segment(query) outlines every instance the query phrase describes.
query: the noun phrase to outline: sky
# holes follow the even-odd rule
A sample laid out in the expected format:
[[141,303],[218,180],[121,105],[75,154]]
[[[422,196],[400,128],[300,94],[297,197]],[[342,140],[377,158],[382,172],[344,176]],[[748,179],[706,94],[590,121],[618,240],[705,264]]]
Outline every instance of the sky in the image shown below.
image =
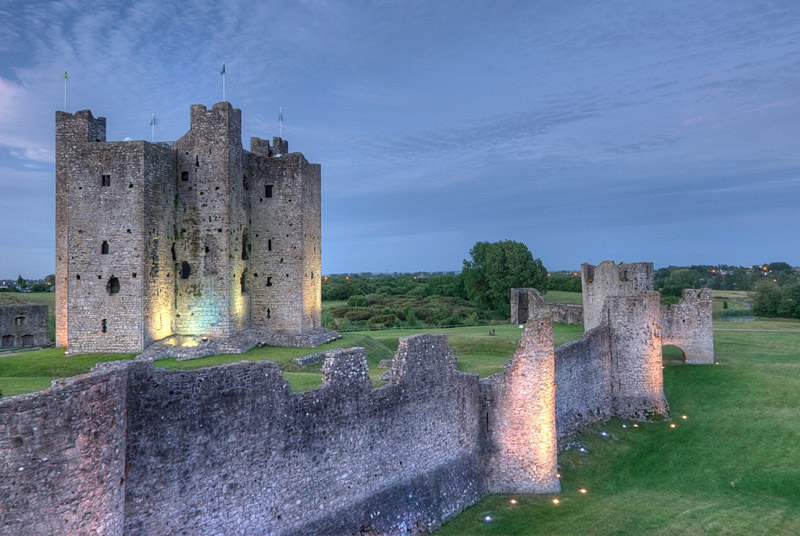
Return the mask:
[[577,270],[582,262],[651,261],[656,265],[800,263],[800,2],[715,1],[625,2],[463,1],[345,1],[136,0],[91,2],[80,0],[0,0],[0,278],[41,277],[54,271],[54,115],[64,107],[63,71],[68,68],[67,111],[87,110],[107,118],[108,140],[151,139],[150,114],[157,115],[156,140],[175,141],[189,129],[189,105],[222,101],[221,64],[226,63],[226,99],[243,112],[243,138],[278,136],[278,107],[283,109],[283,134],[291,149],[322,165],[322,273],[459,270],[474,242],[510,239],[523,242],[551,270]]

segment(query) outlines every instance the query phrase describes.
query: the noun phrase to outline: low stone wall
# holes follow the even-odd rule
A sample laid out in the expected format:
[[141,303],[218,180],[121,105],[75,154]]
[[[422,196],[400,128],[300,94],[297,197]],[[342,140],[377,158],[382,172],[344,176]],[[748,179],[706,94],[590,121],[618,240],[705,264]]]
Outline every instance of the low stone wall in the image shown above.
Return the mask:
[[556,384],[555,407],[558,437],[562,441],[575,435],[591,424],[607,420],[612,416],[611,375],[610,333],[608,327],[603,325],[588,332],[581,338],[566,343],[555,349],[555,380]]
[[0,533],[18,536],[68,534],[123,535],[125,489],[126,375],[117,370],[92,373],[56,382],[46,391],[0,399]]
[[33,304],[14,304],[10,305],[0,305],[0,351],[16,348],[39,346],[44,346],[50,343],[48,332],[48,306]]

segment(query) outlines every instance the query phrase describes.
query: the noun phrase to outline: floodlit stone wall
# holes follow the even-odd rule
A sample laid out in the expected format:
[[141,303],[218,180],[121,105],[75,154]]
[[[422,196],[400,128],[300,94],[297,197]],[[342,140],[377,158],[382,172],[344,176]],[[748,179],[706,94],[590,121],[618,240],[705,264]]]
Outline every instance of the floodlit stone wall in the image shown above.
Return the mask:
[[320,165],[309,163],[301,153],[288,153],[288,142],[275,137],[273,147],[255,137],[248,153],[241,144],[241,111],[222,101],[209,109],[202,105],[192,105],[190,131],[171,145],[141,141],[105,142],[105,118],[94,119],[90,111],[56,114],[56,215],[57,343],[72,352],[139,352],[151,343],[175,334],[227,338],[251,328],[281,332],[267,339],[284,340],[321,327]]
[[676,345],[684,352],[685,362],[689,364],[714,364],[712,302],[711,289],[694,290],[686,288],[683,293],[683,300],[671,306],[661,306],[662,345]]
[[583,306],[548,302],[536,288],[511,288],[511,324],[522,324],[533,318],[544,315],[552,316],[554,322],[573,324],[583,324]]
[[48,325],[48,305],[21,304],[0,305],[0,353],[5,349],[33,346],[41,346],[49,344]]
[[43,392],[0,399],[0,533],[17,536],[34,536],[78,534],[91,534],[99,536],[119,536],[123,534],[125,476],[126,400],[127,387],[126,375],[117,371],[104,371],[59,381]]
[[555,397],[556,391],[552,317],[530,318],[522,335],[519,347],[513,358],[507,362],[504,372],[485,381],[487,396],[487,420],[489,444],[489,458],[487,472],[489,491],[497,493],[554,493],[560,491],[560,484],[557,476],[557,443]]

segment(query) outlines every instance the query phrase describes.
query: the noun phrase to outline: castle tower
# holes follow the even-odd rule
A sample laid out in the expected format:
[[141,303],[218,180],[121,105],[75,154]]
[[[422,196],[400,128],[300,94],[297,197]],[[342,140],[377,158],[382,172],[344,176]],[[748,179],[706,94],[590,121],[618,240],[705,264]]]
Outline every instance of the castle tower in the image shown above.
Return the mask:
[[611,374],[611,393],[615,414],[621,417],[635,419],[648,419],[657,415],[668,417],[669,412],[663,389],[662,345],[660,321],[660,294],[655,291],[646,291],[636,295],[616,296],[607,297],[603,313],[610,328]]
[[653,269],[653,264],[648,262],[630,263],[621,263],[617,264],[612,261],[604,261],[597,266],[586,263],[582,264],[582,289],[584,324],[584,331],[586,332],[600,325],[604,321],[603,312],[605,300],[611,296],[633,295],[653,289],[654,274]]

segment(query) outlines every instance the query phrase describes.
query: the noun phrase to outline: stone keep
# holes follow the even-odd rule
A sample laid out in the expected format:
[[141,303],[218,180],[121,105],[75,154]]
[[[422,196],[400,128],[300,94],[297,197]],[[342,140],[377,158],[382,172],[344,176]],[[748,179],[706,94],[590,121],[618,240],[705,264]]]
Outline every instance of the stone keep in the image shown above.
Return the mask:
[[250,328],[263,331],[301,333],[321,326],[320,165],[309,163],[301,153],[288,153],[288,141],[273,137],[273,143],[251,137],[251,151],[243,149],[241,141],[241,111],[222,101],[209,110],[204,105],[192,105],[190,130],[172,145],[142,141],[106,142],[106,118],[95,118],[88,109],[72,114],[56,111],[56,343],[72,352],[139,352],[152,342],[174,335],[226,337]]

